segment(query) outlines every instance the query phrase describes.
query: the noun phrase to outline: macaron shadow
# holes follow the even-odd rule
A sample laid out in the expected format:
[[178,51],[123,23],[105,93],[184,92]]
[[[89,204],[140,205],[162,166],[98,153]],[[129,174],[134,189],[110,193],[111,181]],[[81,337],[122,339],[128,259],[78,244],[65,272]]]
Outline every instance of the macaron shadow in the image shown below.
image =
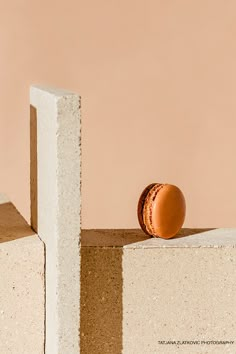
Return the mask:
[[217,229],[215,228],[181,228],[179,232],[173,237],[168,239],[165,239],[166,241],[175,239],[180,238],[191,236],[200,233],[206,232]]

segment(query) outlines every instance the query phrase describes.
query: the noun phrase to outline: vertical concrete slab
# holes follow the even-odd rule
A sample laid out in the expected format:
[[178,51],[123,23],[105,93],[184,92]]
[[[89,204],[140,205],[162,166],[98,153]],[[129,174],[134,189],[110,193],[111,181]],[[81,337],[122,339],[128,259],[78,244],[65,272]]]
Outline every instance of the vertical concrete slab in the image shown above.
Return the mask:
[[46,245],[46,337],[45,354],[79,354],[79,319],[80,287],[80,266],[81,188],[81,145],[80,96],[70,92],[58,89],[35,86],[31,86],[30,92],[31,114],[31,143],[35,142],[37,149],[31,146],[31,186],[37,186],[31,189],[31,199],[32,203],[31,212],[32,225]]

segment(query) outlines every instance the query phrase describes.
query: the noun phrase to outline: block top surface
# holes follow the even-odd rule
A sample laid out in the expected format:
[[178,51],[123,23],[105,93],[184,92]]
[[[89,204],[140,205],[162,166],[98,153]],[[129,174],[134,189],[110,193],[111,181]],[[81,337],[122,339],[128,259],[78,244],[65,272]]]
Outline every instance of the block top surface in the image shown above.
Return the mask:
[[38,91],[42,91],[43,94],[47,93],[58,97],[67,96],[79,96],[73,92],[63,89],[46,86],[36,85],[32,85],[30,88],[31,93],[36,90]]
[[37,236],[31,228],[26,221],[17,210],[14,205],[10,202],[6,195],[0,194],[0,245],[7,242],[15,240],[24,239],[25,242],[33,242],[28,236]]
[[131,248],[169,248],[173,247],[182,248],[196,248],[208,247],[212,248],[231,247],[236,247],[236,228],[202,229],[197,229],[183,228],[173,239],[166,239],[150,237],[144,234],[142,230],[136,229],[129,229],[125,230],[123,229],[111,230],[107,229],[87,230],[82,230],[81,237],[81,247],[115,247],[128,249]]

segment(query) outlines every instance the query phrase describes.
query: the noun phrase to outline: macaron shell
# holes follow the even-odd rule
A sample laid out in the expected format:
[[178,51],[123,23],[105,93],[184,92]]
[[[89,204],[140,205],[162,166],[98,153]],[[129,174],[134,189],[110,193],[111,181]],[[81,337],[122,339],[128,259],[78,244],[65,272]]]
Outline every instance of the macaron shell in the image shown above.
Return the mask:
[[152,204],[152,214],[151,225],[153,236],[158,236],[164,238],[170,238],[176,235],[181,228],[184,222],[186,210],[186,206],[185,201],[183,194],[180,189],[176,186],[168,184],[165,184],[156,195],[156,197]]

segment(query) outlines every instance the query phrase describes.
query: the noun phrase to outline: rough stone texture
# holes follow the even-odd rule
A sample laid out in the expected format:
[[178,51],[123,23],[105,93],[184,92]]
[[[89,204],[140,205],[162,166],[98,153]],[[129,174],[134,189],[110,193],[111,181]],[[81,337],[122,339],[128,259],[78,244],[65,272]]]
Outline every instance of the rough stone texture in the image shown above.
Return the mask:
[[106,353],[117,354],[121,353],[122,345],[122,255],[122,250],[110,248],[108,249],[98,248],[82,247],[81,252],[81,353],[86,354],[104,354]]
[[44,282],[44,244],[30,227],[8,199],[0,195],[0,267],[1,271],[0,280],[0,354],[44,354],[44,307],[45,303]]
[[[80,288],[80,197],[81,152],[80,131],[81,127],[80,118],[80,97],[70,92],[62,90],[37,86],[32,86],[30,92],[31,114],[31,197],[32,225],[46,245],[46,354],[79,354],[79,310]],[[32,144],[37,144],[36,150]]]
[[[165,240],[158,238],[150,238],[138,230],[83,230],[81,243],[82,247],[81,270],[82,285],[84,282],[88,294],[80,297],[88,300],[81,304],[81,326],[84,330],[81,334],[81,353],[108,354],[116,353],[131,354],[174,354],[178,353],[189,354],[209,354],[236,353],[235,327],[236,305],[236,229],[210,229],[206,230],[196,229],[183,229],[176,238]],[[181,341],[182,344],[162,344],[158,341]],[[111,288],[112,292],[103,294],[101,288],[102,283],[102,289]],[[235,341],[233,344],[219,344],[219,341]],[[110,319],[101,325],[101,318],[106,316]],[[118,350],[113,349],[115,340],[119,343]],[[120,314],[115,313],[118,300]],[[185,341],[200,341],[193,345]],[[111,339],[105,334],[109,332]],[[103,314],[100,318],[97,313]],[[217,344],[209,341],[218,341]],[[105,337],[106,343],[102,344]]]

